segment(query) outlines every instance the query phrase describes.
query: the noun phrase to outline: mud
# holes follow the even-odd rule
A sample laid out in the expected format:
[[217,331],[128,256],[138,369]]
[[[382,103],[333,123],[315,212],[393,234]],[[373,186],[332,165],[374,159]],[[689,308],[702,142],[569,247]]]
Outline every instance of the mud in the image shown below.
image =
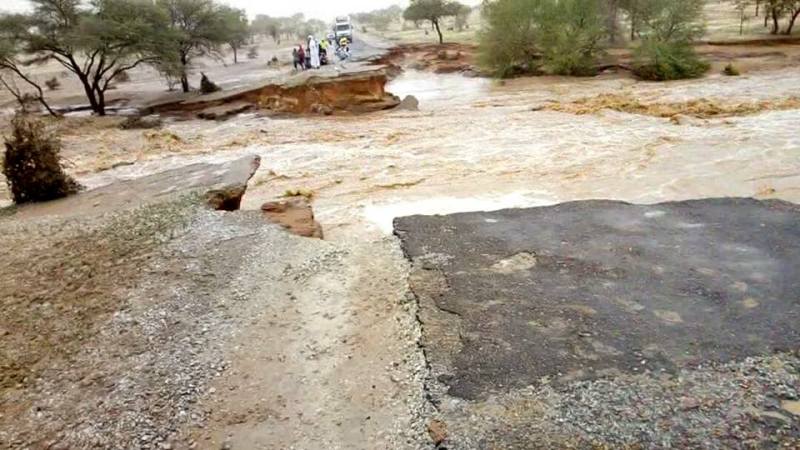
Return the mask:
[[376,63],[399,67],[408,68],[419,71],[426,71],[440,74],[453,73],[460,73],[474,75],[481,73],[476,64],[477,46],[457,43],[446,43],[441,45],[437,44],[403,44],[393,47],[385,54],[375,60]]

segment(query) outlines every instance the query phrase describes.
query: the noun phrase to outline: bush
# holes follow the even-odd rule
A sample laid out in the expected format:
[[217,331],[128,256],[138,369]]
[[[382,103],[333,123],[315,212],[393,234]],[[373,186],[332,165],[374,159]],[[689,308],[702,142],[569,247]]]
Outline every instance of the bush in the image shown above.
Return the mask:
[[723,70],[723,74],[729,76],[738,76],[740,75],[740,71],[735,67],[734,67],[732,63],[728,63],[724,68]]
[[538,17],[541,13],[541,8],[539,3],[533,0],[498,0],[500,1],[485,4],[484,11],[485,26],[479,36],[479,49],[478,60],[480,65],[497,77],[504,78],[518,74],[535,72],[539,68],[541,55],[536,46]]
[[57,77],[54,77],[44,82],[46,86],[50,91],[53,91],[59,89],[61,85],[60,82]]
[[127,71],[123,71],[114,77],[114,81],[118,83],[123,83],[130,82],[130,77]]
[[648,38],[634,51],[633,73],[641,79],[657,81],[674,80],[701,77],[709,68],[709,64],[699,59],[690,43],[683,41],[671,42]]
[[604,15],[597,0],[501,0],[491,3],[487,3],[484,10],[487,26],[480,36],[479,62],[498,77],[506,77],[521,73],[544,73],[564,75],[594,75],[598,57],[603,51],[600,43],[605,34]]
[[595,0],[560,0],[553,3],[547,3],[540,24],[541,32],[539,40],[543,55],[542,65],[545,72],[558,75],[589,76],[596,74],[597,59],[602,52],[600,42],[606,33],[604,26],[604,16],[600,8],[600,4]]
[[79,191],[81,186],[64,172],[60,160],[61,142],[45,130],[42,122],[18,114],[12,121],[12,136],[5,138],[5,152],[3,173],[16,204],[61,198]]

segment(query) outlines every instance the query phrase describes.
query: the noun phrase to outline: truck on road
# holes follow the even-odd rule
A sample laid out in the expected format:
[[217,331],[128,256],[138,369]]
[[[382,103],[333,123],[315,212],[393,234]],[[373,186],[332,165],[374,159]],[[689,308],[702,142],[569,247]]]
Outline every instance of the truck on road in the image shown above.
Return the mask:
[[343,38],[347,38],[349,42],[353,42],[354,33],[352,23],[349,16],[341,16],[336,18],[333,30],[337,42]]

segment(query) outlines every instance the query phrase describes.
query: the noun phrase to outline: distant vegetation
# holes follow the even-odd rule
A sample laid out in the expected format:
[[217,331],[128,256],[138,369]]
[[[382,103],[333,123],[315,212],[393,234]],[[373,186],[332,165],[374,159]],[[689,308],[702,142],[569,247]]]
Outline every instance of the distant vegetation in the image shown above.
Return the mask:
[[289,17],[273,17],[266,15],[257,15],[251,25],[251,32],[255,35],[269,36],[277,43],[281,43],[282,40],[295,39],[304,42],[309,35],[317,35],[326,34],[328,27],[326,23],[317,19],[306,19],[303,14],[296,14]]
[[472,10],[468,7],[458,2],[449,0],[411,0],[409,7],[403,13],[403,19],[413,22],[417,22],[428,21],[438,34],[439,44],[443,44],[443,35],[441,29],[441,20],[446,17],[455,17],[468,15]]
[[352,19],[362,25],[368,25],[379,31],[386,31],[392,23],[396,22],[402,18],[404,10],[400,6],[394,5],[387,8],[375,10],[368,12],[350,14]]

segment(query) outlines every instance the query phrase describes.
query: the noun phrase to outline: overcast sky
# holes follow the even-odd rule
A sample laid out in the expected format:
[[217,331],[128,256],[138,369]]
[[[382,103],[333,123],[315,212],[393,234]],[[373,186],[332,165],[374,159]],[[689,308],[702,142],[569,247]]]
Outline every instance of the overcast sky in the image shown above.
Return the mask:
[[[260,14],[266,14],[274,16],[288,16],[300,11],[308,17],[313,17],[332,22],[335,16],[356,12],[368,11],[385,7],[395,4],[406,6],[409,0],[217,0],[235,7],[245,9],[250,17]],[[27,0],[0,0],[0,8],[9,11],[24,11],[31,6]],[[470,4],[477,4],[476,0],[463,2]]]

